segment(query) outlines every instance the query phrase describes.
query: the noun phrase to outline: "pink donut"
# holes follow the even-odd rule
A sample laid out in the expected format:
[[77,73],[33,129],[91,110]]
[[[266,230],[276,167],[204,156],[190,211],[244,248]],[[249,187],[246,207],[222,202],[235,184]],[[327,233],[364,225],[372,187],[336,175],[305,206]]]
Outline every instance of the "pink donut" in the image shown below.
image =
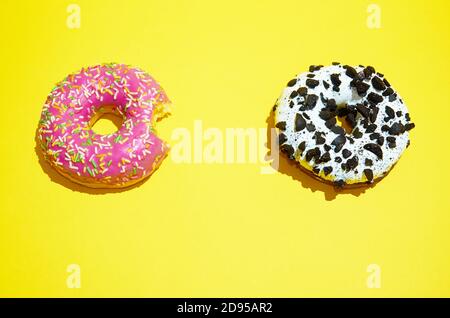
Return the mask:
[[[151,76],[139,69],[120,64],[104,64],[83,69],[79,72],[68,76],[51,91],[43,108],[38,130],[38,139],[46,160],[60,173],[73,181],[86,186],[98,188],[119,188],[129,186],[144,179],[157,169],[167,153],[168,145],[155,135],[154,125],[156,121],[168,114],[169,99],[161,87]],[[109,111],[123,116],[123,124],[117,132],[104,135],[96,134],[91,128],[96,119]]]

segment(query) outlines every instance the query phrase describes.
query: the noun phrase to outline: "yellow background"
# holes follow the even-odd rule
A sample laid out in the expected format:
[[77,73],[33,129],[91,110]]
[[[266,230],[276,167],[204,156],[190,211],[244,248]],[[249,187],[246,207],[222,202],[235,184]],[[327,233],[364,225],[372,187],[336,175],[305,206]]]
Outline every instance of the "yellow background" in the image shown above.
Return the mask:
[[[181,1],[75,1],[81,8],[81,29],[69,29],[66,25],[68,1],[4,1],[0,4],[1,44],[1,124],[0,287],[0,296],[244,296],[370,296],[450,296],[449,121],[450,47],[449,5],[447,1],[374,1],[381,9],[381,29],[369,29],[366,24],[368,1]],[[158,128],[161,136],[169,141],[174,127],[188,127],[192,132],[194,119],[202,119],[204,127],[265,127],[270,108],[288,80],[312,64],[330,64],[333,60],[349,64],[370,64],[385,75],[403,97],[417,126],[411,133],[411,145],[391,173],[377,185],[361,193],[349,191],[333,197],[329,189],[304,177],[293,178],[285,173],[261,175],[260,164],[177,164],[169,157],[148,181],[128,191],[96,195],[52,180],[39,163],[35,150],[35,132],[43,103],[56,82],[82,67],[110,61],[132,64],[147,70],[163,85],[174,104],[173,116],[161,122]],[[81,266],[81,289],[70,289],[66,287],[67,266],[73,263]],[[366,287],[367,266],[373,263],[381,267],[381,289],[370,289]]]

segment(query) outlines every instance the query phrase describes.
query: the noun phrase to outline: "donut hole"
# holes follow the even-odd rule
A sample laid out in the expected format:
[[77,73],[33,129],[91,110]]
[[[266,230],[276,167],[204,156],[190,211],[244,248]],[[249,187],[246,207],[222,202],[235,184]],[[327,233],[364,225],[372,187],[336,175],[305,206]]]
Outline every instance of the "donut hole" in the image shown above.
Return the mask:
[[118,131],[121,127],[125,119],[119,114],[114,106],[104,106],[92,117],[89,123],[90,128],[97,134],[101,135],[105,135],[112,134]]
[[346,133],[347,134],[351,134],[353,129],[352,128],[350,124],[346,121],[345,116],[342,117],[336,116],[336,125],[342,127]]

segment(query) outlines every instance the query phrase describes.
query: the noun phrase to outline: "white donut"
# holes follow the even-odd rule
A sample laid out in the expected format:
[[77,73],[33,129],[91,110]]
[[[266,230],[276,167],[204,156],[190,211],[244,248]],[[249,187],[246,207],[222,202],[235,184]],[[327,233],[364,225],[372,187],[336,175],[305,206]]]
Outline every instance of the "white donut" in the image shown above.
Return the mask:
[[[376,73],[373,67],[351,66],[334,63],[330,66],[311,66],[308,72],[299,75],[288,83],[273,109],[275,114],[275,125],[278,131],[280,150],[288,155],[289,159],[296,160],[302,166],[324,180],[333,182],[337,186],[341,187],[347,184],[371,183],[383,177],[397,161],[409,144],[409,130],[413,128],[407,108],[398,94],[381,73]],[[351,131],[346,132],[337,121],[337,118],[345,120]]]

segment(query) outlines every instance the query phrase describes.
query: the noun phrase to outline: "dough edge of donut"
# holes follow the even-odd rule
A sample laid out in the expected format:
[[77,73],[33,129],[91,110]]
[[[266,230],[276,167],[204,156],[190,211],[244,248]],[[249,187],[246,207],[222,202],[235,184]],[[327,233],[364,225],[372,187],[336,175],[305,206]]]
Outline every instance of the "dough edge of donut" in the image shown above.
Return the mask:
[[158,156],[155,161],[156,163],[148,174],[138,179],[128,181],[128,182],[116,184],[98,183],[88,182],[84,182],[65,173],[51,162],[48,162],[53,169],[59,174],[63,177],[74,183],[88,188],[95,189],[121,189],[131,187],[139,183],[144,181],[149,178],[152,174],[158,170],[164,160],[168,155],[169,149],[170,151],[170,146],[163,141],[163,143],[166,147],[167,151]]

